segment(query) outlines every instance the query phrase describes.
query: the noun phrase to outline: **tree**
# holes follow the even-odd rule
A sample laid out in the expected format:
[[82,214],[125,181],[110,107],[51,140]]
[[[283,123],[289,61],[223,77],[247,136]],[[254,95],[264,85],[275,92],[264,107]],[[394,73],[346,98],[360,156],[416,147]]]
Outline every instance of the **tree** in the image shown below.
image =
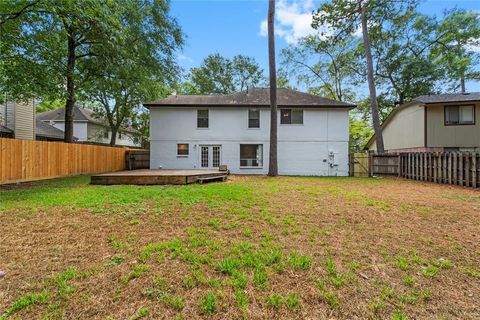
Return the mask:
[[257,85],[264,80],[263,70],[254,58],[243,55],[235,55],[232,60],[233,76],[233,81],[236,91],[242,91],[249,88]]
[[116,1],[76,0],[63,1],[59,0],[45,1],[21,0],[6,2],[1,9],[11,13],[1,21],[2,42],[4,46],[0,58],[3,62],[6,79],[4,84],[13,97],[33,95],[55,99],[65,99],[65,142],[73,142],[73,110],[76,99],[77,90],[81,84],[83,75],[81,63],[89,60],[97,55],[97,48],[104,44],[113,40],[118,33],[121,22],[117,13],[121,11],[121,3]]
[[270,104],[271,114],[270,119],[270,138],[269,161],[269,167],[268,176],[278,176],[277,149],[277,83],[276,74],[275,51],[275,38],[274,30],[275,8],[275,0],[269,0],[268,15],[268,42],[269,70],[270,92]]
[[410,0],[358,0],[354,1],[350,0],[332,0],[331,2],[323,3],[320,7],[314,14],[312,26],[315,28],[322,26],[328,26],[333,33],[326,37],[334,42],[341,41],[355,33],[360,27],[362,32],[364,55],[366,66],[368,83],[372,113],[372,118],[378,152],[383,153],[384,149],[382,132],[382,128],[380,123],[377,97],[374,74],[374,66],[373,62],[369,31],[369,26],[381,26],[388,23],[406,11],[411,9],[414,1]]
[[192,94],[230,94],[235,92],[242,91],[250,87],[254,87],[263,81],[263,71],[254,58],[242,55],[235,55],[232,60],[226,58],[217,53],[209,55],[205,58],[200,67],[191,69],[189,77],[191,81],[181,85],[180,89],[183,93]]
[[437,31],[439,45],[434,48],[433,54],[444,67],[449,77],[455,80],[454,90],[459,88],[462,93],[466,93],[466,80],[480,80],[480,72],[475,69],[480,61],[480,53],[476,50],[480,45],[480,14],[472,11],[454,9],[446,13],[446,14]]
[[190,74],[190,78],[195,91],[198,94],[228,94],[235,91],[233,80],[234,78],[232,65],[231,61],[217,53],[209,55],[205,58],[200,67],[191,69]]
[[112,133],[110,143],[113,147],[116,143],[117,133],[123,128],[130,126],[140,105],[145,101],[152,100],[169,95],[171,91],[167,87],[177,80],[178,67],[175,62],[174,53],[183,43],[183,36],[176,20],[169,17],[169,7],[166,3],[162,6],[158,6],[156,1],[129,1],[122,6],[122,37],[117,38],[115,44],[103,46],[101,54],[89,64],[88,69],[89,78],[84,87],[83,94],[85,98],[98,104],[97,114],[107,122]]
[[354,50],[358,45],[358,41],[353,37],[344,41],[330,42],[317,35],[313,35],[300,39],[298,43],[290,46],[282,50],[281,54],[283,67],[287,70],[290,75],[296,77],[297,83],[305,85],[311,93],[342,101],[353,101],[355,95],[350,86],[354,72],[356,61]]

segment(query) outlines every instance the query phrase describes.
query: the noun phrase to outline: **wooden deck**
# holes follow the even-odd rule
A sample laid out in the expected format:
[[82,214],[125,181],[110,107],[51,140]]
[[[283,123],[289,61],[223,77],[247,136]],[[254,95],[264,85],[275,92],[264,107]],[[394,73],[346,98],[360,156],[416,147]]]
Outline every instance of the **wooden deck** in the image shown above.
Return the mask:
[[141,169],[143,170],[122,171],[91,176],[91,184],[100,185],[184,185],[199,182],[201,183],[209,181],[225,181],[228,173],[216,170],[198,169],[187,170],[161,169],[155,170]]

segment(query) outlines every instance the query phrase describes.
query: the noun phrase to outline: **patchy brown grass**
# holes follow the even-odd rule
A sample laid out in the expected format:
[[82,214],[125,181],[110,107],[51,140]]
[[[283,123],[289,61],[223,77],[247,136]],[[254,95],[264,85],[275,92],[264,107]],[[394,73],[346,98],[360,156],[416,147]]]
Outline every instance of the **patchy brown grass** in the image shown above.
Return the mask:
[[0,281],[0,317],[61,319],[166,319],[225,318],[276,319],[400,319],[404,316],[413,319],[480,319],[480,193],[470,189],[394,179],[231,177],[227,183],[180,187],[112,187],[90,186],[85,178],[66,179],[0,190],[0,269],[7,273]]

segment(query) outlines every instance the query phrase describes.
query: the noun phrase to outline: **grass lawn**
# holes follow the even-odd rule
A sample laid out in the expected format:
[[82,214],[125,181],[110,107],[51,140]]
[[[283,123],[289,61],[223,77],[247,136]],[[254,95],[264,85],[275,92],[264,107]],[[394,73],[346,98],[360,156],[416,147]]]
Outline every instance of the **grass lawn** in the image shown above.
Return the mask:
[[480,193],[475,190],[395,179],[316,178],[284,177],[233,177],[227,182],[202,185],[155,187],[117,186],[90,186],[88,177],[79,177],[0,188],[0,269],[7,273],[0,281],[0,319],[191,319],[198,318],[231,319],[245,318],[254,319],[480,319]]

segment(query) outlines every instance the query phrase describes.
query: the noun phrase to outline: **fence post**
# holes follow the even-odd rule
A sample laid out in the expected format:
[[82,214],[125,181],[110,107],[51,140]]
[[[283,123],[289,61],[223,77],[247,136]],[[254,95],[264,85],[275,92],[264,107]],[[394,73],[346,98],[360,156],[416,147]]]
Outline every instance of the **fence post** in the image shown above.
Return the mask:
[[467,186],[467,188],[470,184],[470,154],[468,153],[466,154],[465,173],[466,177],[465,178],[465,186]]
[[477,186],[477,160],[476,162],[477,155],[478,154],[474,153],[472,155],[472,187],[476,188]]

